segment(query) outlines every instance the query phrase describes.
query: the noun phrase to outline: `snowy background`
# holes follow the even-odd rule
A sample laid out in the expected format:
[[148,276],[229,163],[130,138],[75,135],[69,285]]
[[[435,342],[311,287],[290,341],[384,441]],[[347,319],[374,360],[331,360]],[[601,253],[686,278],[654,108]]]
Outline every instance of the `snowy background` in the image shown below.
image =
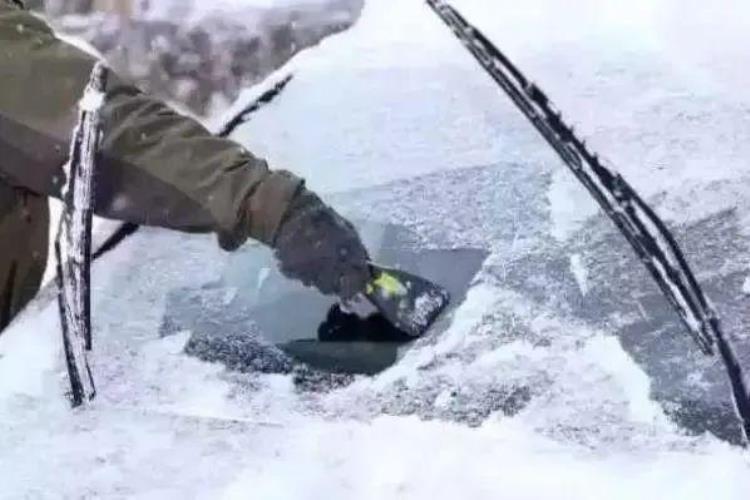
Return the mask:
[[119,73],[133,80],[146,90],[177,105],[183,110],[204,116],[219,112],[235,99],[242,88],[256,83],[299,51],[316,44],[325,37],[348,28],[356,21],[362,6],[362,0],[304,0],[300,1],[234,0],[197,1],[175,0],[142,1],[132,0],[47,0],[43,11],[61,32],[84,40],[95,47]]
[[[275,165],[297,171],[349,216],[409,227],[425,248],[481,248],[491,254],[445,333],[422,339],[392,368],[375,377],[358,377],[341,386],[302,387],[289,375],[240,373],[184,355],[183,348],[195,331],[159,337],[168,290],[214,282],[232,270],[233,258],[217,251],[212,239],[151,230],[136,236],[94,268],[95,365],[100,396],[90,409],[71,412],[67,406],[55,306],[42,296],[0,339],[0,466],[5,473],[1,495],[8,498],[396,498],[745,499],[750,492],[750,461],[738,446],[725,384],[717,360],[702,357],[625,244],[549,149],[422,2],[415,0],[368,0],[356,26],[295,57],[279,74],[294,71],[295,77],[283,94],[234,137]],[[552,1],[458,0],[454,2],[544,88],[593,148],[610,160],[670,224],[749,364],[746,278],[750,275],[750,219],[748,169],[750,106],[746,71],[750,11],[743,2],[728,0],[719,7],[695,1],[574,2]]]

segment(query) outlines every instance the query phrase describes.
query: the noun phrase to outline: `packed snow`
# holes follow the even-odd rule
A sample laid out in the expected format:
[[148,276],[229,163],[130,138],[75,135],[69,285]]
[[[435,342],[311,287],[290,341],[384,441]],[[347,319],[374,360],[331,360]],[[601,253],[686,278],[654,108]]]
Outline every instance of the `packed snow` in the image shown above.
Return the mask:
[[[746,499],[750,490],[750,457],[736,445],[682,424],[664,401],[673,389],[698,404],[716,397],[716,361],[702,357],[611,225],[592,207],[553,154],[421,0],[369,0],[356,27],[299,56],[278,73],[296,75],[285,91],[238,132],[236,138],[274,165],[297,171],[347,215],[407,226],[419,235],[425,248],[482,248],[492,253],[444,333],[421,339],[384,373],[316,391],[300,390],[290,375],[237,373],[183,354],[192,331],[161,338],[158,332],[168,291],[215,282],[226,272],[230,257],[218,251],[212,238],[146,229],[94,267],[95,371],[100,395],[89,409],[68,409],[55,305],[41,298],[0,338],[0,466],[5,474],[1,497],[270,498],[538,499],[563,498]],[[679,232],[700,278],[707,280],[726,325],[746,339],[742,282],[747,275],[748,193],[747,89],[738,67],[748,36],[741,13],[750,10],[737,0],[724,11],[700,2],[637,0],[626,5],[584,0],[574,9],[559,1],[458,0],[454,2],[546,90],[594,149],[603,153]]]
[[570,267],[580,290],[581,294],[586,295],[588,292],[588,272],[579,254],[575,254],[570,257]]

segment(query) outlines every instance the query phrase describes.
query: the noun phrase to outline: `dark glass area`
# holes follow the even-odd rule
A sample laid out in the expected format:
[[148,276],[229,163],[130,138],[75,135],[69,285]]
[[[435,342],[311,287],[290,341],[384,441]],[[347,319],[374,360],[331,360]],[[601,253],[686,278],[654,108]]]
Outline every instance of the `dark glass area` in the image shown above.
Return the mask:
[[[286,279],[277,270],[272,254],[263,247],[252,245],[232,255],[223,276],[219,281],[199,288],[174,290],[169,295],[160,334],[167,335],[187,330],[192,334],[186,349],[188,353],[209,361],[222,362],[232,370],[289,373],[298,363],[330,372],[374,374],[390,366],[398,359],[399,351],[408,345],[410,338],[376,314],[365,319],[341,311],[335,298],[323,296],[316,291]],[[361,222],[359,228],[374,261],[424,277],[444,287],[452,298],[451,304],[426,335],[436,335],[447,328],[451,314],[464,299],[469,286],[486,257],[486,251],[475,249],[422,249],[414,242],[418,239],[404,227]]]

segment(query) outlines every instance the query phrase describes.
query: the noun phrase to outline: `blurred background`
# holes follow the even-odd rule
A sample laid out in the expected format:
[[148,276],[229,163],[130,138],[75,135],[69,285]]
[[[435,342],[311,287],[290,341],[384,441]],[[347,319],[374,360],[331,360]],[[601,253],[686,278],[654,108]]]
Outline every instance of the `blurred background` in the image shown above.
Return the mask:
[[119,73],[136,82],[141,88],[199,116],[207,116],[224,110],[238,95],[243,88],[256,82],[285,63],[297,52],[318,43],[323,38],[349,28],[358,18],[365,0],[38,0],[25,0],[26,6],[43,13],[61,33],[82,39],[102,54]]

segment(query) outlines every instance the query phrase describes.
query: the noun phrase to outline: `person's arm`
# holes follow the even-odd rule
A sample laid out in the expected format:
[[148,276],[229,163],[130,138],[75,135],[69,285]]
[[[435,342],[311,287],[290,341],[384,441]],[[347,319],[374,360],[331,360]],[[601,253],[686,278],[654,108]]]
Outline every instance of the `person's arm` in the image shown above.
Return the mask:
[[[97,167],[95,212],[99,215],[130,222],[189,231],[216,232],[223,247],[229,249],[236,248],[249,237],[271,245],[291,200],[302,188],[302,181],[288,172],[269,170],[266,162],[255,157],[233,141],[215,137],[193,119],[183,116],[110,73],[103,112],[103,135]],[[67,159],[71,133],[77,117],[77,107],[95,60],[84,52],[59,40],[43,21],[7,0],[0,0],[0,175],[5,181],[41,194],[58,196],[62,181],[62,166]]]

